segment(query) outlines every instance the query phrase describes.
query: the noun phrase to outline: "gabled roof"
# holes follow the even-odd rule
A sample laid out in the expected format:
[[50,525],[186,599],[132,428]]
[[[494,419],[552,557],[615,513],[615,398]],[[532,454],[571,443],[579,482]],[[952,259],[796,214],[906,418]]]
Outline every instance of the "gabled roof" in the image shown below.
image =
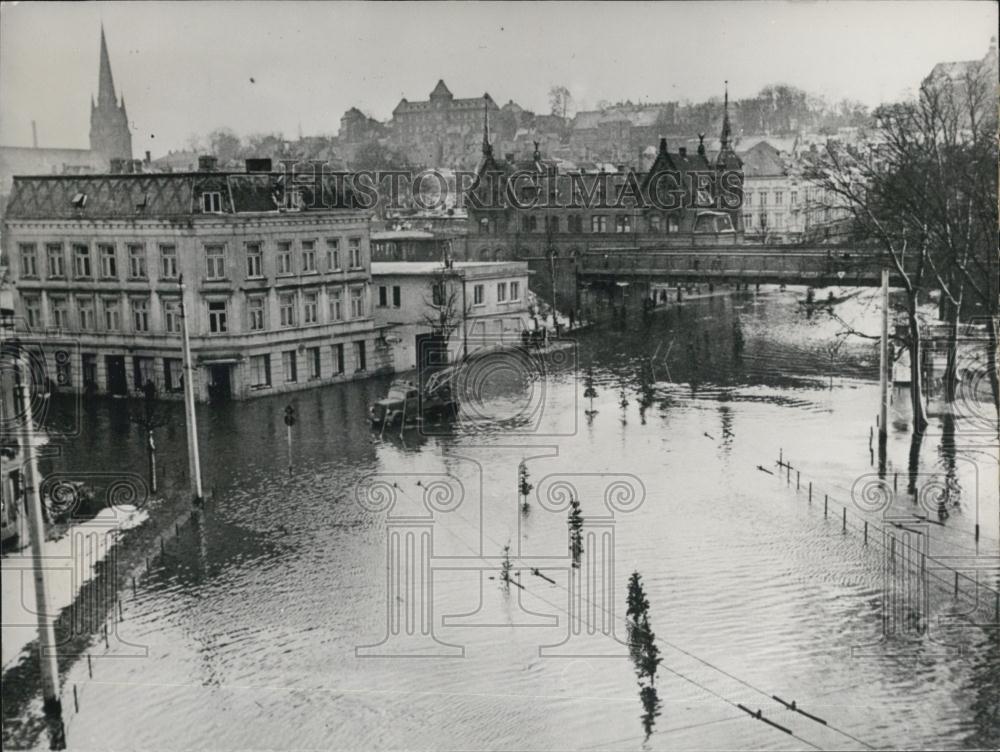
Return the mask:
[[778,176],[786,174],[786,167],[778,149],[766,141],[761,141],[740,155],[742,157],[744,176],[749,177]]
[[430,95],[431,99],[444,97],[447,98],[452,98],[453,94],[448,88],[442,79],[440,79]]

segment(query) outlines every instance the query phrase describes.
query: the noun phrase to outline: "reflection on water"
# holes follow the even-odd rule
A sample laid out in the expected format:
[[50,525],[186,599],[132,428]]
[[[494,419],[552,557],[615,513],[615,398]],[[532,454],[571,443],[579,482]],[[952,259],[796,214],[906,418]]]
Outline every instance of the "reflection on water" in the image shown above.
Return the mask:
[[[725,700],[778,711],[768,695],[787,697],[872,747],[996,747],[1000,665],[995,628],[964,625],[965,657],[947,646],[909,662],[852,656],[853,645],[881,644],[884,571],[880,550],[859,540],[766,472],[780,453],[848,501],[854,478],[877,471],[867,441],[877,410],[876,357],[870,341],[837,345],[822,315],[800,310],[790,294],[710,298],[579,336],[573,357],[529,382],[518,369],[482,374],[475,400],[455,421],[421,429],[372,430],[366,407],[388,389],[384,378],[199,410],[205,483],[215,494],[197,523],[184,528],[126,599],[122,633],[149,650],[142,660],[95,660],[93,680],[81,661],[65,677],[80,689],[81,709],[66,720],[70,748],[255,748],[669,749],[774,748],[858,748],[852,738],[785,713],[798,738],[788,737],[749,717],[734,720]],[[642,730],[636,728],[636,678],[627,657],[551,656],[538,651],[566,640],[571,587],[566,510],[548,511],[538,497],[547,476],[575,477],[583,520],[613,519],[614,610],[581,609],[580,637],[624,634],[626,573],[641,570],[658,636],[687,652],[664,646],[659,680],[639,687]],[[988,448],[973,454],[960,419],[915,443],[891,421],[883,471],[908,477],[896,506],[914,511],[922,475],[942,474],[963,495],[933,534],[935,544],[970,557],[997,555],[996,463]],[[387,595],[389,514],[432,526],[424,569],[404,536],[400,556],[426,575],[415,630],[426,614],[438,641],[463,648],[463,658],[360,658],[355,648],[379,642],[393,613],[407,630],[407,583]],[[50,470],[145,469],[145,442],[116,402],[94,402],[83,408],[84,436],[65,442]],[[156,433],[161,486],[166,495],[184,496],[187,468],[182,410],[177,405],[173,422]],[[611,515],[589,483],[602,474],[640,477],[647,497],[639,509]],[[455,507],[424,507],[416,480],[427,476],[460,479],[465,498]],[[398,509],[372,510],[358,503],[357,485],[374,474],[396,483]],[[524,558],[520,583],[510,596],[481,582],[499,571],[506,542]],[[950,582],[931,589],[932,613],[976,611],[964,593],[953,599]],[[293,431],[294,474],[287,476],[283,410],[291,402],[300,418]],[[530,514],[520,513],[518,466],[531,467]],[[38,711],[23,705],[5,709],[5,742],[18,720]],[[33,746],[49,746],[44,733],[15,740]],[[906,396],[896,395],[892,410],[907,410]]]

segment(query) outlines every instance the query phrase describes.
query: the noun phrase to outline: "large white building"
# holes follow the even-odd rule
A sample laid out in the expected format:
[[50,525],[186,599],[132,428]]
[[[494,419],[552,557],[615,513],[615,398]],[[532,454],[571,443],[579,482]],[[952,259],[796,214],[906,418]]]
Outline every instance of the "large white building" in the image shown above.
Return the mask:
[[487,349],[517,345],[521,340],[521,332],[528,327],[528,270],[526,262],[453,262],[448,266],[441,262],[373,262],[372,267],[372,295],[375,322],[392,345],[395,369],[401,371],[416,368],[420,341],[440,335],[446,340],[449,354],[452,360]]
[[47,370],[58,389],[117,395],[135,393],[151,380],[162,395],[180,395],[182,389],[181,286],[197,377],[195,390],[198,400],[244,398],[362,377],[392,366],[388,346],[377,334],[371,308],[369,216],[331,188],[314,208],[305,208],[296,191],[285,189],[282,175],[266,172],[217,172],[209,160],[195,173],[16,177],[4,221],[2,241],[14,286],[14,307],[18,335],[46,343]]

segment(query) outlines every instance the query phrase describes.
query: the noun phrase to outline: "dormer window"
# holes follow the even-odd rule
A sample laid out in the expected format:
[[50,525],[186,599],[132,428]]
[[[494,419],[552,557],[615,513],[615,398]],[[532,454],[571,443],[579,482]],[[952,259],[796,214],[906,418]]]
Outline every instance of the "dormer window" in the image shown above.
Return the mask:
[[87,194],[80,192],[73,195],[71,202],[74,208],[81,209],[85,207],[87,200]]
[[222,206],[221,193],[217,192],[207,192],[202,194],[203,207],[203,211],[207,213],[222,213]]

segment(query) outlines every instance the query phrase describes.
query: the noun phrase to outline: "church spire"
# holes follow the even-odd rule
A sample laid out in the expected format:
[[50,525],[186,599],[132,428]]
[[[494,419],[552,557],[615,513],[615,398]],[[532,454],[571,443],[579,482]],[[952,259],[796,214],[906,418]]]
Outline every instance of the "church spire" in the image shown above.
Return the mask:
[[731,145],[731,127],[728,109],[728,80],[725,81],[724,106],[724,114],[721,137],[721,149],[729,149]]
[[99,76],[98,97],[97,99],[99,106],[117,106],[117,98],[115,92],[114,84],[104,30],[102,24],[100,38],[100,53]]
[[483,134],[482,153],[484,157],[491,157],[493,153],[492,146],[490,142],[489,119],[489,99],[488,95],[484,95],[484,127]]

